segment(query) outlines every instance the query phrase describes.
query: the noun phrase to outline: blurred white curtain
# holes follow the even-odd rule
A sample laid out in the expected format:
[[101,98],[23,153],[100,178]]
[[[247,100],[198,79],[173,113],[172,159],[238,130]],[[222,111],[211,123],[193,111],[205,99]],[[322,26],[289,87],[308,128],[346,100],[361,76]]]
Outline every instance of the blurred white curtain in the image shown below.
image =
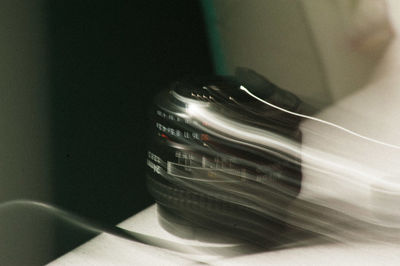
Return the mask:
[[252,68],[267,77],[278,85],[295,93],[305,100],[319,106],[325,106],[351,93],[364,85],[373,71],[392,35],[391,25],[388,19],[387,5],[384,0],[332,0],[328,1],[312,0],[293,1],[289,0],[275,0],[271,1],[257,0],[250,1],[242,0],[216,0],[212,2],[215,12],[215,31],[218,35],[220,47],[225,67],[225,74],[232,74],[236,66],[244,66]]

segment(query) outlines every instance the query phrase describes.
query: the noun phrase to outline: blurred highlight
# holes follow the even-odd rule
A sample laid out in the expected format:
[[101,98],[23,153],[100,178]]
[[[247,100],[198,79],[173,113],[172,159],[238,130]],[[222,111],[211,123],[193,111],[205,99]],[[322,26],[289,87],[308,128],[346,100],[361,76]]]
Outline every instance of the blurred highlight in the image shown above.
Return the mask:
[[[269,248],[281,248],[295,245],[311,239],[346,242],[353,241],[379,241],[383,242],[400,240],[400,189],[398,160],[400,146],[357,132],[357,123],[362,123],[355,114],[347,114],[355,119],[352,128],[347,128],[339,124],[319,118],[319,113],[292,94],[279,88],[253,71],[239,67],[234,77],[216,78],[212,80],[190,79],[176,83],[171,89],[157,98],[153,114],[154,123],[153,140],[150,146],[147,159],[149,188],[159,205],[161,216],[169,213],[195,224],[235,236]],[[375,151],[376,163],[370,163],[364,155],[369,151]],[[351,150],[339,149],[344,143],[351,143]],[[384,156],[384,161],[380,160],[377,151]],[[329,131],[328,135],[320,134]]]

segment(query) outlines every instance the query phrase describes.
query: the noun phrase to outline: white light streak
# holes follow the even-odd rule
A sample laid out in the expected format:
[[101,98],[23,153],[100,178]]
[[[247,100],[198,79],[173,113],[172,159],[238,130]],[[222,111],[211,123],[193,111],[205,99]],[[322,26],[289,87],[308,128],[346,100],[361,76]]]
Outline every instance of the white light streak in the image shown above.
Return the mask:
[[248,95],[265,104],[271,107],[287,113],[296,116],[308,119],[339,129],[346,132],[350,134],[361,138],[368,141],[372,142],[392,148],[396,149],[400,149],[400,146],[388,143],[371,138],[360,134],[341,126],[328,121],[323,120],[318,118],[293,112],[283,108],[275,105],[256,96],[243,86],[240,86],[240,89],[247,93]]

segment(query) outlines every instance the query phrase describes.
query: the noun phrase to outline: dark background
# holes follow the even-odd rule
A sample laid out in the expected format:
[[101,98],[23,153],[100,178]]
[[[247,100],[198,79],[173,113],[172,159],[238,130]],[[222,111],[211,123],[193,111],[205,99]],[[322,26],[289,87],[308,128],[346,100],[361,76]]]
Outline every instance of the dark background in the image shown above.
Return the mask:
[[[111,224],[115,224],[149,206],[153,201],[145,186],[145,169],[147,113],[153,98],[157,92],[168,87],[174,81],[186,75],[211,75],[213,71],[205,26],[201,6],[198,1],[177,0],[170,1],[152,0],[144,1],[48,1],[49,49],[50,56],[52,140],[53,166],[52,172],[54,192],[56,196],[55,203],[63,208],[81,215]],[[85,237],[73,237],[68,228],[60,227],[58,231],[58,254],[62,253],[83,241]]]

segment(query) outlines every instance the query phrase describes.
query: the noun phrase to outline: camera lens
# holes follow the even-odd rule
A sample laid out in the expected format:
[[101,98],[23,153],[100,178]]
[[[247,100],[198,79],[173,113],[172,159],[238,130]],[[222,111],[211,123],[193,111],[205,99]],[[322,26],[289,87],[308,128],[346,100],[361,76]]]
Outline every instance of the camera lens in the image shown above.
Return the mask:
[[[151,114],[152,127],[147,160],[147,177],[149,189],[161,209],[160,214],[168,218],[172,214],[190,222],[208,228],[218,229],[235,236],[260,243],[271,243],[276,239],[275,235],[284,230],[284,218],[287,207],[300,191],[302,174],[299,153],[296,152],[301,142],[301,133],[298,128],[299,118],[271,107],[255,99],[239,88],[244,85],[251,86],[251,77],[244,81],[229,77],[218,77],[210,79],[200,79],[190,78],[175,83],[171,88],[157,96]],[[266,100],[294,111],[299,108],[300,102],[296,96],[280,89],[265,79],[262,85],[259,79],[253,89],[259,91],[261,86],[268,87],[268,91],[262,95]]]

